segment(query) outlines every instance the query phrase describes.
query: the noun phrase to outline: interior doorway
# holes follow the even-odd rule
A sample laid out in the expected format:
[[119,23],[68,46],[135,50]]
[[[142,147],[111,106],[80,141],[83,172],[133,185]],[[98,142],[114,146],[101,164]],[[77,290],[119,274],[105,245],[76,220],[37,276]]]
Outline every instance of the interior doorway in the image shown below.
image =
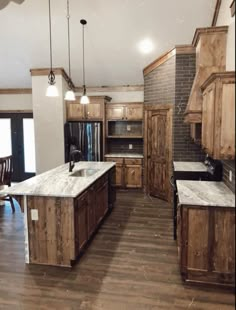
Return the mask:
[[0,157],[8,156],[9,155],[13,155],[13,169],[12,182],[19,182],[29,178],[35,175],[35,151],[34,128],[34,122],[32,113],[0,113]]
[[145,106],[145,151],[144,149],[145,157],[145,189],[146,193],[167,201],[171,201],[171,190],[169,181],[170,179],[172,167],[172,114],[173,106],[169,104],[164,104],[162,105],[149,105]]

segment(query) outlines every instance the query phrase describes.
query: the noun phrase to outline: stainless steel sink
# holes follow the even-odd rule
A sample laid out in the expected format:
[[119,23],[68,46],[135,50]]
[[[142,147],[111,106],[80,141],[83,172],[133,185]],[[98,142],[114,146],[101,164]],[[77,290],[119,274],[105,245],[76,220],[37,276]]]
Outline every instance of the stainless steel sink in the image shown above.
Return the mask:
[[99,171],[96,169],[81,169],[79,170],[78,170],[71,174],[70,176],[79,177],[89,177],[93,175],[97,172]]

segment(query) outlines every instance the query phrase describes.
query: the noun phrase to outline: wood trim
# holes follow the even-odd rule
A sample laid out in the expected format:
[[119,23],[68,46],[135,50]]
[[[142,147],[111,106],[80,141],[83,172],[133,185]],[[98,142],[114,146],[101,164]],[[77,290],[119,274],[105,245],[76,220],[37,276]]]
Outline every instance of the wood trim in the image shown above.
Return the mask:
[[158,108],[158,110],[162,109],[166,110],[167,109],[173,109],[173,104],[144,104],[144,111],[157,110]]
[[8,113],[6,114],[11,113],[33,113],[33,110],[0,110],[0,114],[4,114],[3,113],[5,114]]
[[[139,91],[143,91],[144,89],[144,85],[129,85],[125,86],[125,85],[123,86],[110,86],[92,87],[86,87],[88,93],[91,92],[122,92]],[[75,87],[75,91],[80,93],[84,90],[83,89],[82,87]]]
[[165,62],[174,56],[175,56],[176,52],[176,49],[174,48],[161,55],[160,57],[153,61],[153,62],[143,69],[143,75],[145,76],[151,72]]
[[230,6],[231,13],[231,17],[233,17],[235,14],[235,0],[233,0]]
[[217,27],[212,27],[198,28],[196,29],[192,43],[193,46],[196,47],[200,38],[201,35],[206,34],[210,34],[214,33],[219,32],[227,33],[228,31],[228,26],[221,26]]
[[221,0],[217,0],[214,12],[212,23],[211,25],[212,27],[216,26],[219,13],[221,5],[222,0],[221,2]]
[[202,111],[187,111],[183,114],[185,115],[184,119],[184,123],[202,123]]
[[235,79],[235,71],[228,71],[224,72],[220,72],[212,73],[209,77],[203,84],[201,87],[201,90],[204,91],[208,85],[212,83],[215,79],[220,78],[227,78],[236,80]]
[[32,89],[30,88],[8,88],[4,89],[0,89],[0,95],[4,95],[7,94],[11,95],[22,94],[32,94]]
[[143,70],[143,72],[144,76],[145,76],[164,63],[172,57],[176,55],[177,54],[194,54],[195,52],[195,47],[191,45],[176,45],[174,48],[168,51],[162,55],[146,67]]
[[[33,68],[35,69],[30,69],[31,75],[32,76],[48,76],[49,72],[50,72],[50,68]],[[66,72],[63,68],[53,68],[53,71],[55,75],[62,75],[66,82],[68,83],[70,81],[73,88],[75,88],[75,86],[70,78]]]
[[[109,102],[113,99],[111,97],[107,96],[89,96],[89,98],[94,99],[102,99],[107,102]],[[81,96],[76,96],[76,101],[71,102],[70,100],[69,103],[77,103],[77,100],[79,104],[80,102],[80,100]]]
[[175,47],[176,51],[176,55],[183,54],[195,54],[196,50],[196,48],[191,44],[189,45],[176,45]]

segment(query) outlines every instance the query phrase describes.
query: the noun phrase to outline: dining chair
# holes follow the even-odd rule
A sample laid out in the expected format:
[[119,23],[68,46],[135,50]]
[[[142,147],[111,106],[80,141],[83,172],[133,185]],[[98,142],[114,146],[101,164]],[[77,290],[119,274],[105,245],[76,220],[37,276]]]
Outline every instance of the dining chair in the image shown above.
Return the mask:
[[[12,154],[11,156],[3,157],[0,158],[0,187],[4,186],[6,185],[10,187],[11,185],[11,180],[13,167],[12,162]],[[0,195],[0,200],[7,201],[9,201],[11,205],[12,211],[14,214],[15,210],[13,199],[10,195],[4,194],[2,195]]]

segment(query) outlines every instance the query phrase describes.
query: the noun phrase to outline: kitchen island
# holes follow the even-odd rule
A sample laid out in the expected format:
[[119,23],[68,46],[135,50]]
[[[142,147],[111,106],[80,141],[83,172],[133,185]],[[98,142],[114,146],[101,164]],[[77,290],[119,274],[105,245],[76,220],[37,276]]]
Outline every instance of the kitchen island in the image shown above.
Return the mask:
[[73,172],[69,172],[68,164],[63,165],[8,188],[0,193],[7,193],[20,198],[21,204],[21,208],[24,213],[25,239],[25,262],[31,264],[41,264],[71,267],[81,253],[85,246],[97,229],[102,220],[113,205],[115,201],[115,192],[111,186],[114,175],[115,164],[110,162],[80,162],[75,164]]

